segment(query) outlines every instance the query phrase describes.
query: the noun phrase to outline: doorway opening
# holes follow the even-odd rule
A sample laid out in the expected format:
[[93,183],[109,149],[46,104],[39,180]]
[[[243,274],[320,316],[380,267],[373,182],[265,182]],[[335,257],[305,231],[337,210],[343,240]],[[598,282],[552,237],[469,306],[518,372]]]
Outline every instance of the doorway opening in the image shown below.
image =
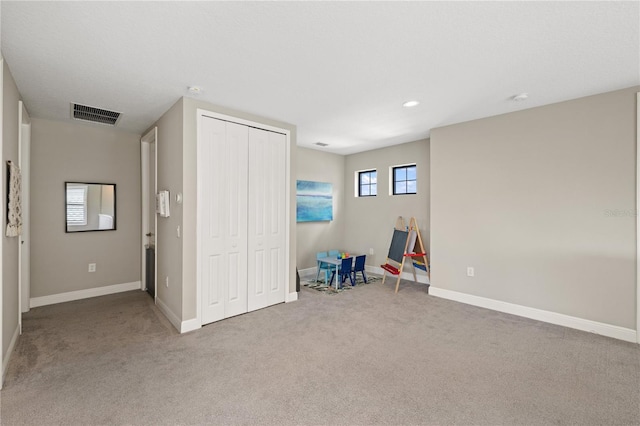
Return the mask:
[[156,252],[157,218],[155,204],[155,195],[157,192],[157,127],[155,127],[141,138],[141,149],[142,219],[142,225],[141,246],[142,254],[141,258],[142,262],[141,269],[141,289],[148,292],[153,299],[155,304],[157,295],[157,257]]

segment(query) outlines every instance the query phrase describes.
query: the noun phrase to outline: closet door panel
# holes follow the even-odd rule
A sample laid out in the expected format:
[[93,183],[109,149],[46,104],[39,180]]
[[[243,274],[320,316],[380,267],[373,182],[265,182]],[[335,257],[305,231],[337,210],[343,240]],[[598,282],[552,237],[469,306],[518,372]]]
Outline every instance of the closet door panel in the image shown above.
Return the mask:
[[222,278],[218,274],[223,273],[225,270],[219,267],[222,255],[211,255],[204,258],[203,267],[203,301],[204,313],[203,318],[208,322],[216,321],[224,318],[224,300],[222,296],[222,289],[218,284]]
[[246,222],[247,214],[247,167],[248,127],[206,117],[202,117],[201,154],[204,160],[200,171],[202,190],[202,233],[201,237],[202,291],[202,323],[205,324],[242,313],[247,312],[247,275],[246,264],[247,242]]
[[249,132],[249,165],[248,242],[249,258],[260,259],[260,262],[250,262],[248,266],[249,270],[249,283],[248,310],[251,311],[284,301],[285,296],[284,281],[284,259],[282,255],[285,245],[285,189],[286,140],[284,135],[259,129],[251,128]]
[[201,117],[201,153],[203,160],[201,174],[202,195],[201,226],[202,231],[201,240],[201,275],[202,323],[204,324],[219,320],[224,318],[224,290],[222,285],[227,279],[225,244],[225,216],[217,214],[218,203],[224,196],[224,187],[221,181],[217,178],[216,173],[224,163],[217,153],[226,146],[226,127],[224,122],[205,117]]
[[270,286],[269,291],[272,296],[274,292],[278,292],[281,288],[283,277],[281,274],[282,270],[280,266],[283,261],[282,252],[284,251],[280,248],[272,248],[270,252],[271,274],[269,281]]
[[260,296],[265,292],[265,283],[263,278],[264,274],[265,262],[265,255],[264,250],[256,249],[258,250],[254,250],[254,267],[252,268],[254,273],[253,278],[248,280],[253,286],[253,294]]
[[285,302],[285,287],[285,248],[287,244],[286,235],[286,198],[286,137],[282,134],[269,132],[270,162],[276,166],[269,168],[272,196],[268,198],[270,212],[269,216],[270,224],[267,230],[269,236],[273,267],[271,271],[268,295],[268,305]]
[[225,284],[225,318],[248,312],[247,311],[247,206],[248,164],[247,160],[248,150],[248,127],[233,123],[226,122],[227,135],[224,153],[225,166],[221,168],[222,173],[218,175],[225,188],[226,196],[217,210],[218,214],[226,216],[227,233],[225,250],[227,255],[229,273],[227,282]]

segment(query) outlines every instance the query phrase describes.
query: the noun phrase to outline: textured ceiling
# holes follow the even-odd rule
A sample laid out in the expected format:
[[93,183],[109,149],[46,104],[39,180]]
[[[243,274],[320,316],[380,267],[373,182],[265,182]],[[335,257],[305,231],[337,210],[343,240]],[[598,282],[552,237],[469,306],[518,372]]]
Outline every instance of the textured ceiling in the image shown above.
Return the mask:
[[[69,120],[70,101],[123,112],[119,127],[141,134],[181,96],[189,96],[186,86],[199,85],[205,91],[198,97],[209,102],[298,125],[298,146],[313,147],[316,141],[330,144],[324,151],[347,154],[425,138],[435,127],[581,97],[640,84],[639,2],[192,2],[1,2],[2,50],[32,117]],[[526,102],[510,102],[510,96],[527,91],[530,96]],[[418,99],[421,105],[410,109],[400,107],[404,101]]]

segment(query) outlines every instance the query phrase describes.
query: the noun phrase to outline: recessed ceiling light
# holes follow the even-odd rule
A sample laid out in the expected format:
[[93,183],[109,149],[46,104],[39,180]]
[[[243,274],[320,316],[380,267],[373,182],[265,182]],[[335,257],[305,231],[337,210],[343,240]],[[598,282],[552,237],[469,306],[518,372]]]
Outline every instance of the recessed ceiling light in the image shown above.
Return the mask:
[[511,99],[516,102],[520,102],[526,100],[528,97],[528,93],[520,93],[522,94],[514,95]]
[[325,147],[329,145],[326,143],[321,142],[317,142],[314,144],[321,147]]
[[189,87],[188,88],[188,92],[193,95],[197,95],[201,94],[203,90],[201,87],[195,86],[191,86]]
[[412,100],[410,101],[404,102],[402,106],[406,108],[408,108],[416,106],[420,103],[418,102],[420,101]]

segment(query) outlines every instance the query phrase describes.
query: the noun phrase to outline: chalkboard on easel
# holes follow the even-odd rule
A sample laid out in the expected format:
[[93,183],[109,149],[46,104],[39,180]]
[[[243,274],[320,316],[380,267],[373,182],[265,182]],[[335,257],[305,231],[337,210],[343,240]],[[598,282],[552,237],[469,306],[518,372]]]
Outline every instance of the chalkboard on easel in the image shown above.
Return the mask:
[[399,263],[402,263],[408,236],[408,232],[396,229],[394,229],[394,233],[388,254],[388,258],[389,258]]
[[399,286],[403,273],[405,262],[407,258],[412,266],[413,278],[417,283],[416,269],[420,269],[426,272],[428,278],[430,275],[430,269],[427,254],[425,251],[420,232],[416,219],[412,217],[407,227],[402,217],[398,217],[390,246],[386,263],[380,266],[384,271],[382,283],[383,285],[388,274],[397,276],[395,292],[398,292]]

